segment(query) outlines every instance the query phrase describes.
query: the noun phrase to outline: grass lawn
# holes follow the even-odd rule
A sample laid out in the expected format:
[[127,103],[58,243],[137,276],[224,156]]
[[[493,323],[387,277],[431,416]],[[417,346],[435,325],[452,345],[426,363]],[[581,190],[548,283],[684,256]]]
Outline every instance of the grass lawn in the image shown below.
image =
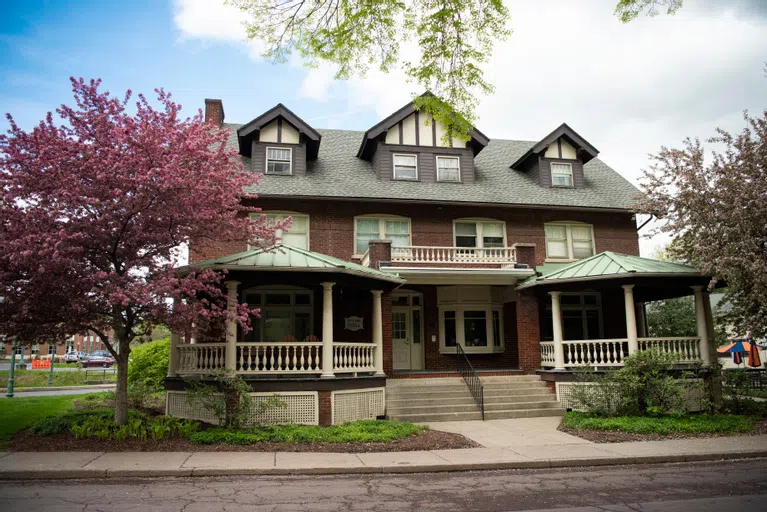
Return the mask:
[[635,434],[669,434],[682,433],[686,434],[709,433],[744,433],[752,431],[756,425],[751,417],[739,415],[717,415],[691,414],[678,417],[665,416],[661,417],[628,416],[616,417],[597,417],[577,412],[567,412],[563,421],[564,427],[574,429],[613,431]]
[[[47,387],[49,375],[50,371],[40,370],[16,370],[14,377],[14,386],[18,388],[27,387]],[[83,385],[86,381],[86,371],[81,369],[64,372],[58,372],[54,371],[54,378],[53,383],[54,387]],[[95,370],[88,370],[88,381],[102,381],[102,373]],[[0,373],[0,387],[4,387],[7,385],[9,370],[2,370]],[[111,374],[107,371],[105,380],[111,382],[116,381],[116,374]]]
[[18,395],[13,398],[6,398],[0,399],[0,438],[0,450],[7,449],[13,435],[18,431],[29,427],[44,417],[55,415],[71,410],[73,401],[86,395],[71,395],[44,397],[19,397]]

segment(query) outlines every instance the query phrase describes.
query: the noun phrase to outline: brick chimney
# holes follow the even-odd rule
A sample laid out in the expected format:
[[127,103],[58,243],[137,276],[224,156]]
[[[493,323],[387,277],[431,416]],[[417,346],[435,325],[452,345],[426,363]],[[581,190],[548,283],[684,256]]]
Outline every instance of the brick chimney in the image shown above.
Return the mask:
[[516,243],[511,246],[516,248],[516,256],[518,264],[527,264],[530,269],[535,269],[536,265],[536,243]]
[[368,244],[369,246],[369,252],[370,268],[380,269],[382,261],[387,267],[391,265],[391,252],[392,240],[385,240],[377,239],[375,240],[370,240]]
[[209,99],[205,98],[205,122],[213,124],[217,127],[221,127],[224,121],[225,115],[222,100],[218,99]]

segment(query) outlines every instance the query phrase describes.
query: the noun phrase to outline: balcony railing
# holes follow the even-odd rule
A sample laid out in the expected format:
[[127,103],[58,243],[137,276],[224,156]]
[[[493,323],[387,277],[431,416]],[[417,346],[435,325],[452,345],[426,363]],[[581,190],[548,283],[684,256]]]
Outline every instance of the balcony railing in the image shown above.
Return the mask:
[[486,248],[447,247],[425,246],[397,246],[392,248],[392,263],[441,264],[512,264],[516,262],[516,249],[511,247]]
[[[624,359],[630,355],[628,349],[628,339],[599,339],[595,340],[567,340],[562,342],[565,368],[584,367],[596,367],[603,368],[623,366]],[[669,338],[639,338],[638,342],[640,351],[655,347],[665,353],[676,355],[680,364],[688,364],[699,363],[703,361],[700,350],[700,337],[671,337]],[[551,368],[556,367],[554,342],[540,342],[541,366]]]
[[[318,375],[323,373],[322,358],[323,342],[249,342],[236,344],[235,372],[242,375]],[[179,375],[211,375],[223,372],[226,367],[226,343],[204,344],[182,344],[177,346],[178,366],[175,372]],[[375,372],[376,345],[372,343],[357,343],[333,342],[333,373]]]

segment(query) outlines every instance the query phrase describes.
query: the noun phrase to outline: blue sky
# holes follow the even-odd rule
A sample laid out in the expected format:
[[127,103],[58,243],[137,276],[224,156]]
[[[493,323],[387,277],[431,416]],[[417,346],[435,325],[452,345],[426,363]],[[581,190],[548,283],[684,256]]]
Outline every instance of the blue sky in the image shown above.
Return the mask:
[[[717,125],[737,132],[743,127],[742,110],[760,113],[767,105],[767,80],[764,69],[767,56],[767,2],[763,0],[686,0],[678,15],[641,19],[624,26],[611,15],[617,0],[508,0],[513,36],[497,46],[486,71],[497,92],[483,99],[478,109],[478,128],[492,138],[537,140],[565,121],[601,151],[599,157],[635,184],[648,160],[662,145],[678,146],[686,136],[709,137]],[[366,129],[407,102],[413,93],[423,92],[406,82],[400,70],[386,76],[376,71],[342,84],[333,80],[331,66],[308,70],[295,60],[278,66],[263,61],[256,44],[245,42],[241,13],[217,0],[46,1],[40,0],[0,0],[0,112],[11,112],[22,127],[29,128],[62,103],[72,101],[68,77],[103,78],[105,88],[120,96],[126,89],[149,94],[156,86],[168,89],[191,116],[207,97],[223,99],[227,122],[247,122],[281,101],[316,128]],[[645,255],[664,241],[663,236],[640,242]],[[405,41],[405,55],[416,50]],[[8,125],[3,117],[0,130]]]

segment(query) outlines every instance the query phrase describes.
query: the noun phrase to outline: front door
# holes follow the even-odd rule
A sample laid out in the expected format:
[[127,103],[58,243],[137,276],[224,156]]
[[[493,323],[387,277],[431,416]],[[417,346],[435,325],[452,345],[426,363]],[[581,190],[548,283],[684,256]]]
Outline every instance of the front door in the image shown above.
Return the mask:
[[396,370],[407,370],[411,369],[410,328],[409,314],[407,309],[397,309],[392,312],[392,328],[393,334],[392,338],[393,346],[393,368]]

